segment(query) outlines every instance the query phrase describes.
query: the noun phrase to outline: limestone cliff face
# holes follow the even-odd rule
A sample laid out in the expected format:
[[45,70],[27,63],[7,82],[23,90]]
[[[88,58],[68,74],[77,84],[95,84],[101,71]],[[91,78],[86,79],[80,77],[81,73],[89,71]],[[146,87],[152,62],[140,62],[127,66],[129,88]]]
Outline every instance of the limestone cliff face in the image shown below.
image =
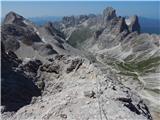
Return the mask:
[[[1,112],[16,111],[20,108],[30,103],[31,100],[33,96],[37,96],[41,95],[41,93],[37,86],[34,83],[34,79],[32,78],[30,73],[33,71],[27,71],[26,72],[28,72],[28,76],[25,72],[25,71],[18,66],[23,65],[21,60],[11,51],[10,50],[7,54],[5,51],[5,49],[3,43],[1,43],[2,47],[1,48],[1,81],[1,104],[3,107]],[[32,72],[36,74],[36,71]],[[36,68],[31,68],[32,70]],[[35,65],[34,63],[32,66]],[[29,65],[28,68],[30,67]]]
[[130,17],[128,20],[129,24],[128,22],[129,30],[131,32],[135,32],[136,30],[139,34],[140,32],[140,25],[138,20],[138,16],[135,15],[135,16]]
[[23,23],[24,17],[19,15],[14,12],[9,12],[6,16],[3,23],[6,24],[10,24],[15,23],[21,25],[26,25]]
[[107,22],[117,17],[116,14],[116,10],[111,7],[106,7],[108,8],[104,9],[103,14],[103,22],[106,26],[107,24]]

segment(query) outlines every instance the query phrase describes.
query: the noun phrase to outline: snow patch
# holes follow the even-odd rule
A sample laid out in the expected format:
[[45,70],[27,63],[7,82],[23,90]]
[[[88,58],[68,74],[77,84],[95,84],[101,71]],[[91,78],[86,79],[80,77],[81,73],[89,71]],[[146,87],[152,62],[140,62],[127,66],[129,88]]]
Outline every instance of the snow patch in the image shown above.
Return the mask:
[[35,26],[34,28],[33,26],[34,32],[36,32],[37,35],[41,35],[40,34]]
[[25,20],[23,20],[23,23],[27,25],[29,25],[29,23]]
[[131,48],[129,51],[125,52],[122,51],[122,53],[120,53],[120,58],[123,59],[127,58],[127,57],[133,53],[133,50]]
[[31,61],[31,58],[26,57],[26,59],[25,57],[22,64],[24,65],[30,61]]
[[36,33],[37,35],[41,35],[40,34],[37,30]]
[[47,42],[43,36],[42,40],[44,43],[48,43]]
[[129,25],[131,24],[131,20],[129,19],[125,19],[126,24]]

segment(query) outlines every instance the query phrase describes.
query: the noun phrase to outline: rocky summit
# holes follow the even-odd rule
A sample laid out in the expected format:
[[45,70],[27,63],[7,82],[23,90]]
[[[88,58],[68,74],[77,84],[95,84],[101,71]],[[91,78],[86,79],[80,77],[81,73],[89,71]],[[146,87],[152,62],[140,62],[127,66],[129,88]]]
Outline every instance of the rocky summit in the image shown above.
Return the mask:
[[92,14],[76,16],[64,16],[61,21],[49,22],[41,26],[38,26],[22,16],[14,12],[11,12],[7,14],[1,26],[1,100],[1,116],[3,120],[158,120],[160,112],[160,105],[159,101],[160,89],[159,79],[160,75],[160,36],[155,34],[141,33],[140,28],[141,29],[137,15],[128,18],[117,15],[115,9],[111,7],[107,7],[101,14],[97,15]]

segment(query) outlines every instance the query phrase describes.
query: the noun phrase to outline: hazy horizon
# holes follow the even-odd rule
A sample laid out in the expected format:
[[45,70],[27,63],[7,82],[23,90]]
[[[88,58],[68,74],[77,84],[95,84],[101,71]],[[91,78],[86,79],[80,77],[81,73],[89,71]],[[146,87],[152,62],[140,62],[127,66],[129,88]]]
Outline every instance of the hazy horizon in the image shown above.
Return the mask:
[[143,17],[155,19],[160,19],[159,12],[159,8],[160,2],[158,1],[140,1],[142,2],[134,1],[122,1],[120,2],[116,1],[110,2],[112,1],[105,2],[107,1],[91,1],[83,2],[85,1],[73,2],[74,1],[66,2],[59,1],[61,2],[55,1],[45,1],[37,2],[35,1],[31,2],[23,1],[25,2],[19,1],[15,2],[7,1],[2,1],[2,16],[0,17],[4,17],[8,12],[13,11],[27,18],[37,17],[41,17],[60,16],[58,17],[74,15],[87,14],[98,14],[102,13],[103,9],[104,9],[109,6],[115,8],[118,16],[128,16],[137,15]]

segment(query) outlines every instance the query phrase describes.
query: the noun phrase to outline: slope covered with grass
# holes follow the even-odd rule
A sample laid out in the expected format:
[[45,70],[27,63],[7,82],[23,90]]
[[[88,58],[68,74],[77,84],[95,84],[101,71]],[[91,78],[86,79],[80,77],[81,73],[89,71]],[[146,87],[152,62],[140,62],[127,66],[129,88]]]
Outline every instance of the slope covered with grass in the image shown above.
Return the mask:
[[81,28],[74,31],[71,35],[68,41],[69,44],[77,48],[78,46],[79,48],[82,43],[83,42],[87,39],[91,37],[93,32],[92,31],[90,28],[84,27],[86,28]]

